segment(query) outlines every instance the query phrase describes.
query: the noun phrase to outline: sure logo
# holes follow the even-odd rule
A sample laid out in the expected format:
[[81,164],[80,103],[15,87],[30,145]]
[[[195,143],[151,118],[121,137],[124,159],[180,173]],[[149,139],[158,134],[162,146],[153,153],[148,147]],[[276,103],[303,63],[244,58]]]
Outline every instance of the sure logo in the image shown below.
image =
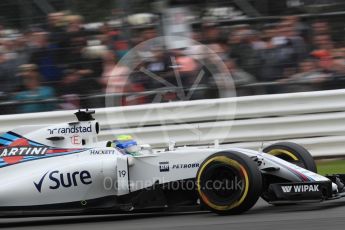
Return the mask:
[[[58,189],[62,187],[67,188],[76,187],[80,185],[88,185],[92,183],[92,180],[91,175],[88,171],[84,170],[80,172],[78,171],[71,173],[70,172],[66,173],[60,173],[60,171],[56,170],[54,171],[48,172],[43,175],[39,181],[40,182],[34,182],[34,184],[37,190],[41,193],[42,187],[45,181],[48,181],[45,183],[49,183],[49,189],[54,190]],[[47,178],[49,179],[44,179]]]

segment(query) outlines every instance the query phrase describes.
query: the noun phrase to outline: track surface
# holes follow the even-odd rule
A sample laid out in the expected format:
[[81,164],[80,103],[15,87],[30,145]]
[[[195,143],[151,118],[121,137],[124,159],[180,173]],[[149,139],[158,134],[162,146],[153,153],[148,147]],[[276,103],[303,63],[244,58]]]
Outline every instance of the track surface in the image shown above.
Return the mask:
[[244,214],[236,216],[218,216],[214,214],[205,212],[195,213],[171,214],[172,215],[160,214],[113,215],[66,217],[25,218],[0,218],[0,229],[10,229],[47,230],[45,229],[64,230],[70,229],[93,230],[109,229],[116,230],[145,230],[166,229],[173,230],[177,229],[186,230],[220,230],[229,229],[234,230],[249,229],[262,230],[275,229],[282,230],[301,229],[305,230],[308,229],[319,230],[344,229],[345,223],[345,199],[330,202],[276,207],[267,204],[261,201],[250,211]]

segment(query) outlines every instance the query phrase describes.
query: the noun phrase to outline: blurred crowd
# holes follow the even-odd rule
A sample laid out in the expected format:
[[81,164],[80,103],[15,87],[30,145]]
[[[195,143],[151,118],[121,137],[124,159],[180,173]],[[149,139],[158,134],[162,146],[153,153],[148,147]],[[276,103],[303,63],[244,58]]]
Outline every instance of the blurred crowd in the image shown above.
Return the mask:
[[328,22],[324,21],[315,21],[310,24],[302,22],[298,16],[289,16],[284,18],[279,22],[271,24],[267,24],[259,31],[253,30],[247,26],[240,27],[230,34],[228,42],[228,51],[229,57],[233,58],[243,70],[254,76],[255,80],[261,82],[272,82],[274,87],[265,87],[266,93],[277,93],[322,90],[334,87],[334,83],[344,75],[345,71],[344,47],[343,41],[337,42],[333,41],[331,28]]
[[[335,42],[332,36],[331,26],[327,21],[319,20],[307,23],[296,16],[283,17],[279,22],[265,24],[260,26],[240,25],[225,27],[215,24],[205,24],[192,32],[192,38],[205,46],[198,44],[182,49],[167,50],[157,44],[145,43],[138,55],[144,60],[131,71],[128,66],[117,63],[127,52],[130,48],[160,35],[155,27],[149,27],[131,32],[129,40],[124,29],[113,28],[105,24],[96,30],[85,30],[83,18],[78,15],[69,15],[59,12],[48,15],[47,24],[40,26],[32,26],[24,31],[8,33],[6,28],[0,27],[0,100],[5,106],[8,101],[16,102],[15,111],[9,111],[17,113],[47,111],[59,109],[71,109],[102,106],[103,97],[96,97],[105,93],[117,95],[135,92],[136,96],[120,97],[120,105],[148,103],[152,101],[152,97],[140,93],[164,88],[168,85],[177,86],[176,71],[180,74],[182,85],[187,88],[194,87],[198,75],[209,55],[209,49],[218,54],[230,73],[239,96],[263,93],[280,93],[319,90],[341,87],[342,79],[345,74],[345,46],[342,40]],[[198,83],[209,89],[194,95],[191,99],[220,96],[210,72],[205,71],[209,74],[203,81]],[[159,101],[179,100],[179,93],[173,90],[166,90],[160,96]],[[99,100],[86,100],[82,98],[102,98]],[[7,113],[2,105],[2,113]],[[230,87],[222,90],[235,90]]]

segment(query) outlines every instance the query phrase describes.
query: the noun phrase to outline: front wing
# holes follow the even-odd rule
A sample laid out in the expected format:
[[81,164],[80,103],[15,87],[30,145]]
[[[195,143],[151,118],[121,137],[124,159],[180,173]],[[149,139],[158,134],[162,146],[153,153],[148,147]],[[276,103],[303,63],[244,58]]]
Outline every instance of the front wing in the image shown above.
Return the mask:
[[280,202],[292,202],[296,203],[300,202],[321,201],[331,199],[333,198],[332,189],[332,181],[320,181],[318,182],[299,182],[279,183],[271,184],[268,189],[268,191],[271,195],[270,203]]

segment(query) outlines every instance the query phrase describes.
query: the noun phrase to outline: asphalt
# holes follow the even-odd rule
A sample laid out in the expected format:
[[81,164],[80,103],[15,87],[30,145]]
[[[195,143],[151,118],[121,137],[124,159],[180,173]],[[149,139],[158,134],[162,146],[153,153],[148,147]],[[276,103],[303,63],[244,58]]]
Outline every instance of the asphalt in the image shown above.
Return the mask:
[[108,229],[117,230],[153,230],[157,229],[162,230],[166,229],[171,230],[179,229],[180,230],[222,230],[226,229],[237,230],[251,229],[256,230],[266,230],[270,229],[283,230],[299,229],[308,230],[319,230],[344,229],[345,223],[345,199],[321,203],[304,204],[276,207],[268,204],[260,200],[256,206],[244,214],[232,216],[219,216],[215,214],[206,212],[192,213],[179,213],[165,214],[161,213],[149,214],[121,215],[80,216],[66,217],[14,218],[0,218],[0,229],[32,229],[37,230],[44,229],[65,230],[69,229],[94,230]]

